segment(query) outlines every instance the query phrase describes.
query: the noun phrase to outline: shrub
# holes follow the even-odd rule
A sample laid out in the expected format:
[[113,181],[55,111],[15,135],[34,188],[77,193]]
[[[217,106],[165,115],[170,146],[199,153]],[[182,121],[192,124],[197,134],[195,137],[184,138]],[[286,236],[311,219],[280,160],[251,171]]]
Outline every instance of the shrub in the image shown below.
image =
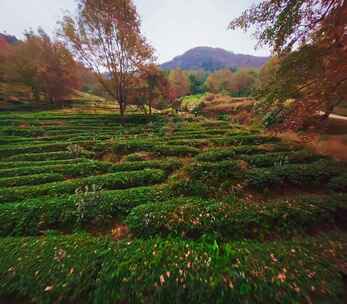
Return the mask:
[[243,155],[235,156],[236,159],[240,159],[247,162],[250,165],[256,167],[267,167],[284,165],[288,164],[303,163],[307,163],[317,161],[323,159],[323,157],[308,151],[301,151],[285,152],[271,153],[251,155]]
[[215,143],[215,144],[222,145],[256,145],[263,144],[276,143],[280,142],[280,139],[275,137],[266,136],[254,135],[238,135],[240,136],[236,136],[226,137],[222,139],[216,139],[211,141]]
[[0,154],[2,158],[7,157],[9,157],[16,154],[39,153],[48,152],[56,152],[64,150],[67,148],[68,144],[64,143],[55,143],[51,144],[29,145],[22,145],[18,146],[14,145],[6,147],[1,147],[0,150]]
[[[76,158],[71,152],[66,152],[62,151],[60,152],[40,153],[28,153],[15,155],[10,157],[6,158],[6,161],[34,161],[63,160],[67,160],[71,159]],[[94,153],[90,152],[86,153],[86,151],[83,156],[87,158],[92,158],[96,155]]]
[[152,152],[157,155],[162,156],[175,156],[177,157],[182,156],[180,157],[187,156],[192,156],[196,155],[200,153],[200,150],[196,148],[187,146],[164,145],[163,145],[157,145],[153,148]]
[[125,157],[125,161],[129,162],[140,161],[145,161],[149,159],[147,158],[152,158],[152,155],[150,153],[144,152],[136,152],[138,153],[133,153],[128,155]]
[[0,187],[14,187],[23,186],[36,185],[53,182],[62,181],[64,180],[64,176],[60,174],[49,173],[46,173],[42,174],[37,174],[31,175],[21,176],[6,178],[0,178]]
[[58,160],[38,161],[20,161],[4,162],[0,162],[0,170],[6,170],[15,168],[30,167],[41,166],[62,165],[67,165],[84,162],[88,162],[89,160],[81,158],[80,159],[76,159]]
[[160,169],[164,170],[168,173],[170,173],[180,168],[182,164],[181,163],[180,161],[175,159],[170,159],[172,160],[158,160],[142,161],[124,162],[120,164],[114,165],[113,167],[115,171],[125,171],[142,170],[147,168]]
[[238,161],[222,161],[217,163],[201,162],[196,162],[190,165],[187,169],[189,175],[193,180],[195,179],[208,182],[212,182],[219,181],[232,178],[236,179],[241,177],[241,163]]
[[311,240],[293,242],[260,244],[256,242],[237,242],[222,244],[210,242],[194,242],[171,238],[165,240],[161,239],[112,242],[103,238],[96,238],[85,235],[73,235],[68,237],[54,236],[39,239],[27,238],[9,238],[0,240],[0,247],[3,257],[0,261],[0,295],[11,295],[24,296],[29,300],[41,303],[73,303],[77,302],[103,304],[119,303],[130,301],[136,303],[213,303],[217,299],[221,303],[310,303],[317,299],[331,303],[344,303],[340,296],[343,291],[342,279],[335,266],[330,265],[327,258],[321,256],[321,251],[328,251],[339,247],[341,242],[337,240],[333,243]]
[[323,183],[328,182],[332,178],[340,174],[341,168],[338,163],[331,161],[323,160],[308,164],[291,164],[269,168],[258,168],[249,170],[246,174],[246,184],[250,187],[262,191],[274,186],[280,186],[285,184],[289,184],[297,186],[321,186]]
[[196,158],[196,160],[201,161],[206,161],[210,162],[236,158],[239,155],[251,155],[270,152],[284,152],[293,150],[293,147],[283,144],[277,144],[273,145],[254,145],[246,146],[248,145],[243,146],[227,148],[211,149],[209,151],[199,154]]
[[335,177],[331,179],[328,185],[328,187],[330,190],[342,192],[347,192],[347,174],[342,174],[339,176]]
[[92,175],[96,175],[101,173],[112,172],[113,166],[111,163],[100,162],[94,161],[84,161],[80,163],[70,164],[63,164],[43,166],[39,164],[36,166],[30,167],[26,167],[14,168],[6,170],[0,170],[0,176],[20,176],[33,174],[48,173],[59,173],[69,177],[79,177]]
[[166,235],[173,234],[196,238],[208,233],[214,233],[224,239],[240,240],[247,238],[262,240],[277,237],[286,237],[301,233],[323,224],[340,224],[336,222],[338,213],[347,211],[347,196],[336,196],[338,197],[315,198],[304,198],[294,201],[271,202],[260,204],[251,204],[237,203],[231,204],[200,199],[182,198],[161,203],[141,205],[132,210],[127,219],[130,230],[137,235],[146,237],[158,234]]
[[79,192],[82,196],[82,201],[93,201],[97,197],[97,204],[93,204],[93,208],[85,208],[82,205],[82,213],[78,210],[81,200],[81,195],[70,195],[58,197],[42,197],[21,202],[5,204],[0,204],[0,236],[6,236],[37,235],[48,229],[62,229],[65,231],[77,227],[81,224],[89,224],[94,222],[97,217],[104,219],[110,217],[120,217],[129,213],[133,208],[143,204],[165,201],[171,197],[171,193],[167,187],[158,186],[140,187],[123,190],[103,191],[93,191],[99,188],[93,185],[87,188],[81,188]]
[[112,190],[113,189],[123,189],[154,184],[162,182],[166,178],[166,174],[163,171],[155,169],[146,169],[141,171],[127,172],[123,172],[98,176],[96,176],[60,182],[28,187],[20,187],[9,189],[3,189],[0,194],[0,202],[3,203],[16,201],[48,195],[58,195],[74,193],[75,190],[81,187],[90,186],[94,184],[97,185],[102,185],[104,189]]

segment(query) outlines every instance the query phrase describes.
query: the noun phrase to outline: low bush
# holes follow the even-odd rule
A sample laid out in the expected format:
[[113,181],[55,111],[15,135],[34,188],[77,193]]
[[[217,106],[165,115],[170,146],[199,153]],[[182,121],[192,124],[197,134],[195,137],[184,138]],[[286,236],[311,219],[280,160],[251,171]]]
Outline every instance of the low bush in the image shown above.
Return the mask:
[[[0,204],[0,236],[16,236],[37,235],[42,233],[47,230],[56,229],[71,230],[79,226],[80,213],[77,207],[78,194],[59,197],[42,197],[17,203]],[[151,186],[147,187],[139,187],[123,190],[101,191],[97,203],[91,208],[84,210],[83,219],[83,224],[88,224],[95,223],[95,219],[99,217],[103,220],[103,224],[106,224],[109,217],[120,217],[128,214],[133,208],[143,204],[166,201],[171,197],[171,193],[167,187],[157,186]],[[89,197],[89,191],[83,193]]]
[[205,234],[216,234],[223,239],[232,240],[241,240],[247,238],[262,240],[278,237],[283,238],[304,232],[320,225],[336,224],[337,217],[340,212],[347,213],[347,196],[339,196],[335,197],[315,198],[304,198],[294,201],[271,202],[260,204],[228,203],[209,201],[202,199],[191,199],[183,198],[160,203],[142,205],[132,210],[127,219],[127,223],[132,232],[137,236],[146,237],[158,234],[164,235],[173,234],[189,237],[197,238]]
[[68,144],[64,143],[51,143],[51,144],[29,145],[22,145],[18,146],[14,145],[10,146],[2,146],[0,149],[0,154],[2,158],[3,158],[18,154],[36,153],[51,152],[56,152],[66,150]]
[[339,192],[347,192],[347,174],[341,174],[341,175],[334,178],[330,180],[329,185],[328,183],[328,188],[331,190]]
[[[53,182],[62,181],[64,180],[64,176],[60,174],[48,173],[44,173],[42,174],[36,174],[23,176],[19,176],[6,178],[0,178],[0,188],[3,187],[14,187],[23,186],[38,185]],[[5,189],[1,189],[0,191],[2,191]]]
[[179,160],[173,159],[170,159],[166,160],[158,160],[140,161],[136,161],[124,162],[120,164],[114,165],[113,168],[116,171],[127,171],[140,170],[148,168],[157,169],[161,169],[168,173],[170,173],[180,168],[182,164]]
[[239,155],[251,155],[263,153],[274,152],[285,152],[292,151],[294,148],[284,144],[277,144],[273,145],[249,145],[234,147],[227,148],[211,149],[209,151],[199,154],[196,158],[196,160],[201,161],[206,161],[210,162],[236,158]]
[[45,134],[45,130],[41,128],[35,127],[21,128],[12,127],[8,128],[4,128],[0,129],[0,133],[9,136],[14,136],[31,137],[35,137],[42,136]]
[[270,153],[251,155],[241,155],[235,156],[236,159],[240,159],[247,162],[250,165],[256,167],[267,167],[284,165],[289,164],[304,163],[308,163],[317,161],[323,159],[323,157],[308,151],[302,150],[304,151],[282,152],[274,153]]
[[70,236],[51,236],[44,238],[7,238],[0,240],[0,247],[3,257],[0,261],[0,296],[14,295],[39,303],[84,303],[107,304],[129,302],[138,303],[214,303],[217,298],[219,303],[311,303],[317,301],[342,304],[343,285],[341,276],[335,267],[328,262],[328,258],[322,256],[321,251],[334,250],[340,246],[341,241],[330,242],[319,240],[261,244],[256,242],[237,242],[222,244],[210,242],[194,242],[171,238],[165,240],[159,239],[112,242],[104,238],[96,238],[85,235],[74,235]]
[[58,195],[74,193],[75,190],[81,187],[96,185],[101,186],[105,189],[111,190],[114,189],[124,189],[134,187],[143,186],[160,183],[165,180],[166,175],[162,170],[156,169],[146,169],[141,171],[125,172],[82,178],[80,179],[68,180],[61,182],[52,183],[28,187],[19,187],[8,189],[3,189],[0,193],[0,203],[14,202],[46,195]]
[[197,180],[209,182],[223,181],[223,180],[232,178],[236,179],[242,176],[242,167],[240,161],[223,161],[215,163],[205,162],[196,162],[190,165],[187,169],[188,173],[192,180]]
[[102,162],[94,161],[84,161],[84,162],[72,164],[63,164],[43,166],[42,165],[38,166],[26,167],[15,168],[4,170],[0,170],[0,176],[7,177],[17,176],[21,176],[33,174],[48,173],[52,174],[57,173],[63,174],[64,176],[71,177],[80,177],[93,175],[97,175],[103,173],[112,172],[113,167],[111,163]]
[[153,148],[152,152],[157,155],[162,156],[185,157],[183,156],[192,156],[196,155],[200,153],[200,150],[196,148],[188,146],[164,145],[157,145]]
[[262,191],[274,186],[279,186],[287,184],[298,186],[321,186],[340,174],[341,170],[341,166],[335,162],[327,160],[323,160],[308,164],[292,164],[276,166],[271,168],[260,168],[252,169],[247,172],[245,177],[247,185],[251,188]]
[[127,162],[141,161],[145,161],[154,157],[149,153],[145,152],[134,152],[136,153],[132,153],[126,156],[125,156],[124,160]]
[[42,166],[61,165],[68,165],[78,163],[87,162],[90,160],[81,158],[80,159],[76,159],[58,160],[38,161],[20,161],[4,162],[0,162],[0,170],[5,170],[17,168],[28,167]]
[[82,156],[77,156],[71,152],[66,151],[61,151],[61,152],[39,153],[30,153],[20,154],[9,157],[6,158],[6,161],[42,161],[63,160],[69,160],[74,158],[78,158],[82,157],[91,158],[95,157],[95,153],[89,152],[84,151]]
[[281,141],[279,138],[275,137],[256,135],[237,135],[235,136],[226,137],[222,139],[215,139],[211,141],[215,143],[215,144],[222,145],[255,145],[264,144],[277,143]]

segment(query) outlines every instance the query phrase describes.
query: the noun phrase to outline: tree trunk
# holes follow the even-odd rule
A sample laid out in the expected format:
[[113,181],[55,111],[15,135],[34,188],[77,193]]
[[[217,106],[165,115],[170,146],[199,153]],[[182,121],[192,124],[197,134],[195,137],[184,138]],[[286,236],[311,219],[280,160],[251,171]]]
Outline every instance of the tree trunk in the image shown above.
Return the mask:
[[149,103],[149,114],[151,117],[152,113],[152,106],[150,101]]
[[121,117],[124,117],[125,111],[123,102],[119,102],[120,109],[120,113]]

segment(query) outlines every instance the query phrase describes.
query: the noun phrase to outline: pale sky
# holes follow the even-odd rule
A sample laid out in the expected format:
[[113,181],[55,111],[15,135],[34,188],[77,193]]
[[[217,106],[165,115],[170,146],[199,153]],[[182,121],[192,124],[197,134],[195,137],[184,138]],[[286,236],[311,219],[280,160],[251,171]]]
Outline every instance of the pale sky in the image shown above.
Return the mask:
[[[239,16],[242,11],[258,0],[134,0],[142,20],[142,29],[144,34],[155,48],[159,63],[170,60],[174,57],[183,53],[193,47],[204,46],[219,47],[237,53],[249,54],[263,56],[271,53],[265,48],[255,50],[256,41],[252,38],[251,34],[240,31],[227,31],[228,22],[235,17]],[[57,22],[63,15],[64,10],[75,12],[75,0],[0,0],[0,32],[6,32],[22,39],[24,30],[31,28],[36,29],[40,26],[48,33],[54,33],[57,26]]]

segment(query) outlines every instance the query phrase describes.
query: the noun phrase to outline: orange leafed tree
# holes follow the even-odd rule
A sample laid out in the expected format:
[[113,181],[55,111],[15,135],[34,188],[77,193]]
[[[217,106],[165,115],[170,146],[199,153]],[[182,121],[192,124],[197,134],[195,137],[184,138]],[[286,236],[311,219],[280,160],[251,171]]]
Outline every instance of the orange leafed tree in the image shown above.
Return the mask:
[[79,87],[79,79],[76,68],[76,63],[70,53],[61,42],[51,40],[47,34],[40,28],[37,35],[32,31],[25,33],[25,40],[9,47],[6,57],[6,68],[4,72],[5,78],[9,81],[23,83],[30,87],[35,100],[39,100],[43,94],[49,101],[53,102],[62,100],[68,97],[74,89]]
[[147,113],[146,107],[148,107],[148,111],[151,116],[153,107],[160,105],[163,100],[169,98],[169,83],[163,72],[154,64],[150,64],[146,66],[145,65],[142,71],[133,78],[133,83],[131,91],[129,95],[129,103],[137,106],[144,110],[145,113]]
[[134,75],[142,70],[143,66],[147,63],[153,61],[153,50],[141,33],[140,26],[140,19],[135,6],[131,0],[78,0],[78,14],[76,17],[68,16],[64,17],[62,24],[62,35],[76,57],[88,67],[95,72],[98,80],[107,92],[119,105],[121,116],[125,113],[132,84]]
[[233,78],[233,74],[231,70],[227,69],[221,69],[211,74],[208,78],[206,82],[206,85],[209,92],[214,93],[226,92],[230,93],[232,90]]
[[41,45],[41,56],[39,62],[38,73],[39,79],[43,93],[44,93],[49,101],[53,103],[57,101],[62,100],[70,95],[74,89],[79,87],[80,83],[78,75],[78,66],[71,54],[61,42],[55,42],[50,39],[47,34],[41,31],[40,33]]
[[[326,113],[321,118],[326,119],[336,106],[342,103],[347,103],[347,0],[264,0],[245,11],[241,16],[231,22],[230,26],[233,30],[238,27],[247,30],[255,26],[258,43],[270,46],[276,56],[277,65],[272,70],[276,74],[272,77],[266,77],[267,81],[262,85],[261,96],[270,104],[278,104],[289,99],[295,100],[291,112],[286,114],[285,126],[297,128],[303,125],[306,119],[310,118],[320,112]],[[281,111],[275,110],[283,117]]]
[[180,103],[179,99],[184,96],[189,95],[191,91],[190,86],[190,82],[188,77],[185,72],[179,69],[175,70],[172,70],[169,75],[168,80],[169,78],[169,90],[168,94],[171,105],[177,110],[180,107]]

